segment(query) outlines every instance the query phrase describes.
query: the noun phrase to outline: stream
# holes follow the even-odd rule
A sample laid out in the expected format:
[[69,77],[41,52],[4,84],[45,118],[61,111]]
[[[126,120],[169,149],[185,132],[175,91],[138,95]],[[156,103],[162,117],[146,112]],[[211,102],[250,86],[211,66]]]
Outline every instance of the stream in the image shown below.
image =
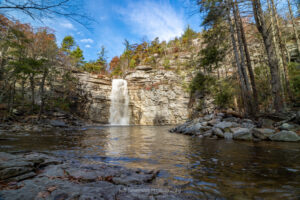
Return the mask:
[[32,151],[49,153],[58,157],[78,160],[83,163],[104,163],[123,166],[129,168],[154,169],[160,171],[157,178],[153,184],[163,188],[176,188],[190,195],[202,197],[206,195],[220,199],[300,199],[300,143],[264,142],[248,142],[225,140],[202,139],[168,132],[171,127],[167,126],[97,126],[74,131],[55,131],[40,133],[1,133],[0,152]]

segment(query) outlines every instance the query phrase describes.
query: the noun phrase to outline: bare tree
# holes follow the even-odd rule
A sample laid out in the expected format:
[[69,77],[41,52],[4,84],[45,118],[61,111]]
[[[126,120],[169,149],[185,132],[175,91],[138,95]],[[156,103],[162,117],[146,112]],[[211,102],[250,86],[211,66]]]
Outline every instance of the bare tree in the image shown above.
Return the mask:
[[254,16],[256,23],[257,28],[261,35],[263,39],[264,45],[267,53],[269,65],[271,76],[271,82],[273,99],[274,103],[274,107],[277,112],[279,112],[283,110],[283,102],[281,94],[281,85],[279,71],[279,62],[275,51],[275,47],[273,41],[273,37],[272,32],[269,31],[266,22],[264,14],[260,0],[252,0],[253,10]]
[[12,14],[10,14],[11,11],[15,11],[23,13],[31,18],[35,20],[43,21],[43,19],[47,18],[51,18],[55,16],[61,16],[67,18],[76,22],[88,28],[89,23],[94,20],[87,14],[82,10],[83,6],[81,4],[81,0],[21,0],[23,1],[17,0],[4,0],[0,2],[0,14],[4,14],[7,18],[13,18]]

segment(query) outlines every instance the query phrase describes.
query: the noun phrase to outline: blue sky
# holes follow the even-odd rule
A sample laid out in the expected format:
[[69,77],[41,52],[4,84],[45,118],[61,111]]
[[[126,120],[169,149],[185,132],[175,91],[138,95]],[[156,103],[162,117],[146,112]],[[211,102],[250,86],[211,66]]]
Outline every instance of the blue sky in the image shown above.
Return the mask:
[[[72,35],[77,43],[84,52],[84,56],[87,61],[92,60],[97,58],[97,54],[100,50],[102,45],[106,47],[109,60],[114,56],[119,55],[123,52],[124,48],[123,42],[125,38],[131,43],[140,43],[144,37],[152,41],[156,36],[163,40],[169,40],[182,34],[187,25],[190,25],[194,30],[199,31],[201,21],[200,16],[196,14],[192,15],[195,8],[191,2],[187,0],[84,0],[84,10],[97,22],[90,25],[90,29],[86,29],[81,25],[70,20],[59,17],[44,20],[44,24],[55,30],[57,41],[60,44],[64,36],[68,35]],[[34,24],[39,27],[40,23],[29,21]]]

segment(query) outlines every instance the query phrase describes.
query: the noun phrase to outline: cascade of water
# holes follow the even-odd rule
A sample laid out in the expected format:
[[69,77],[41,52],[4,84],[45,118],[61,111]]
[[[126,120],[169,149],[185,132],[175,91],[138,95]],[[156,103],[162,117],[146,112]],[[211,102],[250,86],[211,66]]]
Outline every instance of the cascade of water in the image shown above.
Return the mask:
[[129,125],[129,108],[128,110],[129,104],[129,98],[128,94],[127,81],[122,79],[113,79],[112,84],[112,88],[110,97],[111,101],[110,112],[110,117],[109,121],[111,125]]

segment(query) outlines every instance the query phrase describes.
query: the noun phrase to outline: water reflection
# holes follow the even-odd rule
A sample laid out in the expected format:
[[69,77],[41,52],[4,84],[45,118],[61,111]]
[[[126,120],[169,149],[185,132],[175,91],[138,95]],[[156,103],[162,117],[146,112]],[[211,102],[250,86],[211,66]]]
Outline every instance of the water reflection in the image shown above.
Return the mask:
[[284,143],[262,142],[256,143],[219,140],[205,140],[177,134],[170,134],[167,130],[171,127],[128,126],[130,127],[96,127],[81,131],[53,132],[46,133],[6,134],[0,136],[0,151],[32,150],[37,151],[47,151],[56,155],[79,160],[81,162],[95,163],[104,162],[117,165],[122,165],[133,168],[155,169],[160,170],[159,178],[155,184],[166,187],[176,187],[195,194],[200,198],[208,198],[218,197],[228,199],[300,199],[300,143]]

